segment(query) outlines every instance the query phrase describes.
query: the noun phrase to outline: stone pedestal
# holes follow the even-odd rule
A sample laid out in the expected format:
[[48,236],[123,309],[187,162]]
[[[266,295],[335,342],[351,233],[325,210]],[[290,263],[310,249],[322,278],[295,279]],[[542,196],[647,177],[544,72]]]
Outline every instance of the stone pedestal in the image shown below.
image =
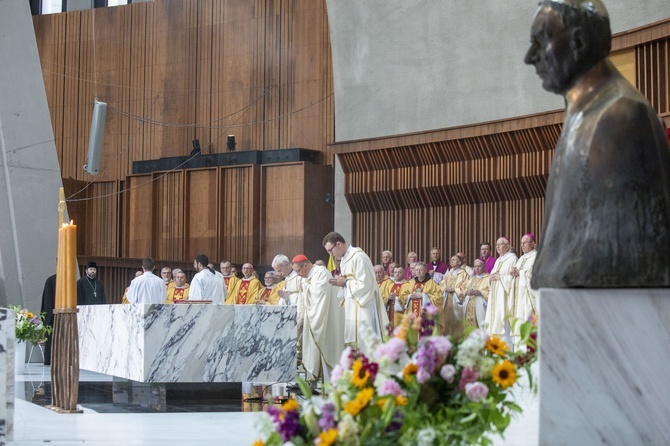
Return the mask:
[[0,445],[4,445],[8,441],[12,439],[13,428],[14,402],[14,365],[15,343],[15,318],[13,310],[3,309],[0,309]]
[[540,294],[540,445],[558,446],[563,445],[669,445],[670,439],[670,289],[541,289]]
[[80,368],[144,383],[261,382],[282,382],[295,380],[296,371],[296,310],[295,306],[181,304],[177,305],[99,305],[79,307],[78,319],[80,356]]

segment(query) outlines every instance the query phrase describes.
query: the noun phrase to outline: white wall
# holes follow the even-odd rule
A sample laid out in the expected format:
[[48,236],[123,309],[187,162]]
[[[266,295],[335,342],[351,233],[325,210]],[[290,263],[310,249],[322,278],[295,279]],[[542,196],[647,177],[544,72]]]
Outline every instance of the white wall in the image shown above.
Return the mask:
[[[533,68],[524,64],[523,59],[529,45],[530,26],[538,1],[532,0],[327,0],[334,69],[336,128],[336,141],[342,141],[399,134],[482,122],[562,108],[562,99],[543,90]],[[605,3],[609,9],[613,33],[627,30],[670,17],[670,0],[613,0]]]

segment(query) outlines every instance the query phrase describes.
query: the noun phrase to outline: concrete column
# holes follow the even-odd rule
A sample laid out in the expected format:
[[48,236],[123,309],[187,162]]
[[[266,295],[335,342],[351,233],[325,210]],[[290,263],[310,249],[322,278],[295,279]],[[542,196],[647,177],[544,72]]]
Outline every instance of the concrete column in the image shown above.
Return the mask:
[[14,304],[27,306],[34,311],[39,311],[43,286],[47,277],[55,272],[57,246],[58,210],[58,191],[62,183],[32,20],[29,1],[0,0],[0,64],[3,68],[0,74],[0,305]]

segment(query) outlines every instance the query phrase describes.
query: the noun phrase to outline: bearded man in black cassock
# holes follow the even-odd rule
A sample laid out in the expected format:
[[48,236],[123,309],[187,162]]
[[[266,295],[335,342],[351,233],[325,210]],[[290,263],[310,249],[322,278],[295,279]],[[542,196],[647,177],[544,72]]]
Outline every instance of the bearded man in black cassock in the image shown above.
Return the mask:
[[88,262],[86,266],[85,276],[77,281],[77,305],[94,305],[105,304],[106,302],[103,283],[97,279],[97,264],[94,262]]

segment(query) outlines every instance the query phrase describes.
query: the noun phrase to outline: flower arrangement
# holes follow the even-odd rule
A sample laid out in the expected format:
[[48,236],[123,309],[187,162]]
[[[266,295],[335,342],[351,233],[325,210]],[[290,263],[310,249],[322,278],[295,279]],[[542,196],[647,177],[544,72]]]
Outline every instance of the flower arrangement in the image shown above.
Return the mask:
[[40,343],[45,341],[47,336],[51,333],[52,329],[50,326],[44,324],[44,320],[45,312],[37,315],[30,311],[17,306],[11,308],[15,313],[15,331],[17,342],[30,342],[35,344]]
[[[263,435],[254,445],[394,445],[398,444],[435,445],[492,444],[489,435],[502,435],[510,422],[512,414],[521,412],[521,408],[508,397],[517,386],[520,373],[527,375],[531,389],[535,390],[529,366],[535,361],[537,330],[535,318],[519,325],[522,348],[513,353],[501,338],[487,335],[482,329],[467,328],[463,335],[452,338],[435,334],[433,317],[438,311],[429,305],[418,319],[410,313],[385,342],[371,342],[365,350],[373,352],[370,358],[357,349],[346,348],[332,372],[330,385],[325,385],[328,397],[314,396],[299,405],[296,400],[290,400],[280,407],[271,406],[266,410],[269,416],[260,427]],[[299,382],[304,395],[311,395],[308,384]]]

